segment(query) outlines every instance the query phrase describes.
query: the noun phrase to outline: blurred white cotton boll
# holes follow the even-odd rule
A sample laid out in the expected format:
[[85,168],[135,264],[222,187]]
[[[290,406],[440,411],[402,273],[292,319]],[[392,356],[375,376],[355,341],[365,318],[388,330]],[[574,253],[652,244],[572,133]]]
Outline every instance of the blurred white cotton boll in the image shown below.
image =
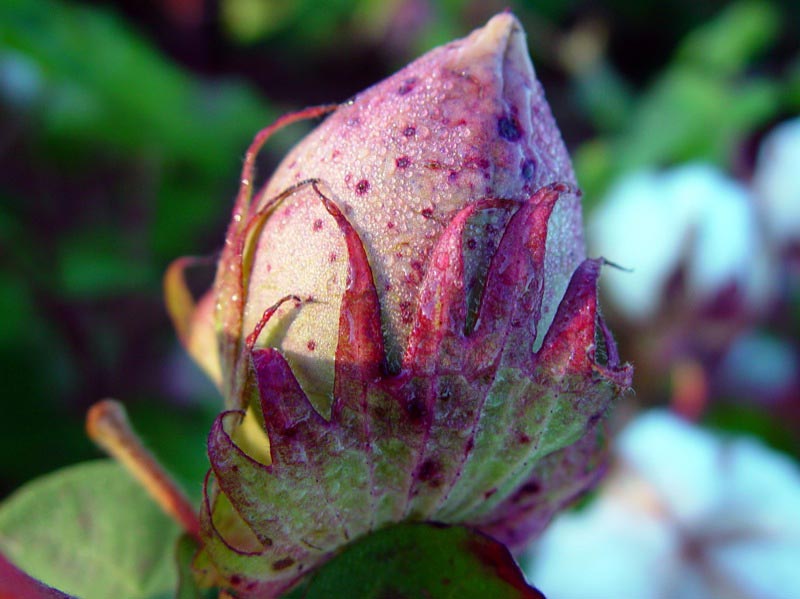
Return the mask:
[[[590,511],[559,517],[552,526],[554,531],[545,533],[537,547],[533,563],[527,570],[528,579],[550,599],[593,599],[602,598],[661,599],[660,590],[668,586],[670,578],[679,572],[679,564],[673,560],[680,550],[674,534],[661,520],[643,511],[632,511],[613,498],[600,498]],[[606,549],[605,542],[614,545]]]
[[677,418],[669,417],[663,412],[650,412],[639,417],[619,438],[616,446],[619,459],[628,467],[648,481],[656,495],[666,508],[683,522],[690,524],[703,518],[715,506],[721,491],[719,477],[715,475],[719,467],[715,450],[718,441],[703,431]]
[[726,176],[714,166],[699,163],[682,166],[660,173],[648,171],[629,175],[613,187],[602,204],[591,217],[588,228],[590,244],[594,252],[628,268],[634,272],[608,271],[603,280],[611,299],[622,313],[636,321],[652,317],[657,311],[668,280],[682,265],[686,266],[688,291],[699,303],[711,300],[733,283],[751,303],[761,303],[766,299],[765,292],[769,287],[768,264],[758,232],[753,203],[747,188]]
[[633,174],[619,181],[611,190],[602,204],[593,214],[588,224],[589,243],[595,253],[618,263],[633,272],[622,272],[610,269],[605,272],[602,280],[615,304],[633,319],[647,319],[657,310],[662,289],[679,261],[691,216],[682,205],[672,205],[662,196],[661,176],[653,172],[646,171]]
[[760,243],[753,203],[747,189],[711,166],[697,164],[675,169],[667,188],[667,193],[683,202],[690,202],[694,210],[692,226],[696,228],[688,266],[689,288],[704,299],[708,299],[733,281],[746,290],[750,283],[749,271],[755,267],[754,258],[759,252]]
[[574,599],[589,597],[733,599],[741,598],[786,599],[800,596],[800,471],[795,462],[749,438],[716,436],[663,411],[652,411],[636,419],[623,431],[616,446],[618,467],[602,486],[595,501],[580,512],[563,514],[552,524],[535,547],[526,569],[529,578],[549,599]]
[[753,186],[767,228],[771,238],[778,244],[800,243],[800,117],[781,123],[767,135],[760,148],[753,180]]

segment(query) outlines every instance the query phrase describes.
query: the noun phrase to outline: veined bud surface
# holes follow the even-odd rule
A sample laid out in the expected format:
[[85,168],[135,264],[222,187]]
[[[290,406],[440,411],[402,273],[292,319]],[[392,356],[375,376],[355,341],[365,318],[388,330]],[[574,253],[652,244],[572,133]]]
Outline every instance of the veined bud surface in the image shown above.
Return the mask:
[[528,56],[524,33],[516,18],[501,13],[467,37],[431,51],[396,74],[335,108],[311,109],[277,124],[330,112],[326,119],[289,153],[263,189],[253,192],[253,158],[274,127],[261,132],[248,152],[242,182],[213,287],[192,312],[177,266],[167,276],[168,301],[179,331],[190,352],[219,384],[229,409],[218,417],[209,436],[210,470],[203,513],[205,546],[197,564],[247,596],[276,596],[353,539],[392,522],[415,520],[470,524],[515,547],[542,529],[557,510],[598,479],[602,452],[596,426],[612,400],[630,385],[630,368],[620,364],[614,343],[598,314],[596,286],[602,261],[585,257],[579,196],[569,158]]

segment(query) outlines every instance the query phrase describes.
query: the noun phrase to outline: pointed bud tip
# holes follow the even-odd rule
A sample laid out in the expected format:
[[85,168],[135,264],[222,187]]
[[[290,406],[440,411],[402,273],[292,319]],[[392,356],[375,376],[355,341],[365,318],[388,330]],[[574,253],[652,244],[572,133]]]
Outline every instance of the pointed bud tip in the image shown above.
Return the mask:
[[471,52],[477,56],[482,54],[497,52],[499,48],[504,51],[510,43],[515,43],[519,38],[518,34],[523,32],[521,24],[511,13],[501,13],[490,19],[484,27],[475,30],[465,39],[464,52]]
[[532,81],[534,78],[533,67],[528,54],[526,38],[523,27],[513,14],[507,12],[496,15],[488,21],[484,27],[475,30],[460,43],[453,58],[452,67],[456,70],[462,69],[468,71],[470,67],[479,64],[489,62],[497,64],[498,74],[502,80],[505,73],[512,69],[518,71]]

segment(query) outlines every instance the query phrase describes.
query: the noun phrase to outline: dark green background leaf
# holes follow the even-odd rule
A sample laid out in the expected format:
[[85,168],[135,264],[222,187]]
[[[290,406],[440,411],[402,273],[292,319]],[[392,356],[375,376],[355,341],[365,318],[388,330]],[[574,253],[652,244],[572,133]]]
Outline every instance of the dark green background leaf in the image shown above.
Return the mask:
[[521,572],[506,548],[488,537],[466,528],[416,523],[395,526],[381,530],[354,543],[315,574],[307,585],[296,590],[288,596],[292,599],[328,599],[332,597],[358,597],[362,599],[414,599],[418,598],[457,599],[542,599],[543,595],[527,585]]
[[0,549],[18,566],[34,577],[63,591],[85,599],[148,599],[171,596],[176,584],[174,552],[178,526],[166,517],[132,478],[114,462],[102,460],[82,464],[55,472],[23,486],[0,506]]

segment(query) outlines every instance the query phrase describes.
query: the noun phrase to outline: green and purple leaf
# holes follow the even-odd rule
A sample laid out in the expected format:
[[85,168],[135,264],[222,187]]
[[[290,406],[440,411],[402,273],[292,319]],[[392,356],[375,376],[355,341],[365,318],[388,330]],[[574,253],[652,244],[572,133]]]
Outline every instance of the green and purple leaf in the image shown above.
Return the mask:
[[97,461],[70,467],[35,480],[19,489],[0,506],[0,551],[19,568],[46,584],[83,599],[106,599],[110,597],[125,597],[131,599],[153,599],[170,596],[177,584],[173,554],[179,527],[162,513],[136,481],[118,465],[109,461]]
[[540,592],[528,585],[508,550],[497,541],[467,528],[425,524],[402,524],[383,529],[355,542],[315,573],[306,584],[288,595],[287,599],[327,599],[333,597],[356,597],[367,599],[434,597],[442,599],[545,599]]

